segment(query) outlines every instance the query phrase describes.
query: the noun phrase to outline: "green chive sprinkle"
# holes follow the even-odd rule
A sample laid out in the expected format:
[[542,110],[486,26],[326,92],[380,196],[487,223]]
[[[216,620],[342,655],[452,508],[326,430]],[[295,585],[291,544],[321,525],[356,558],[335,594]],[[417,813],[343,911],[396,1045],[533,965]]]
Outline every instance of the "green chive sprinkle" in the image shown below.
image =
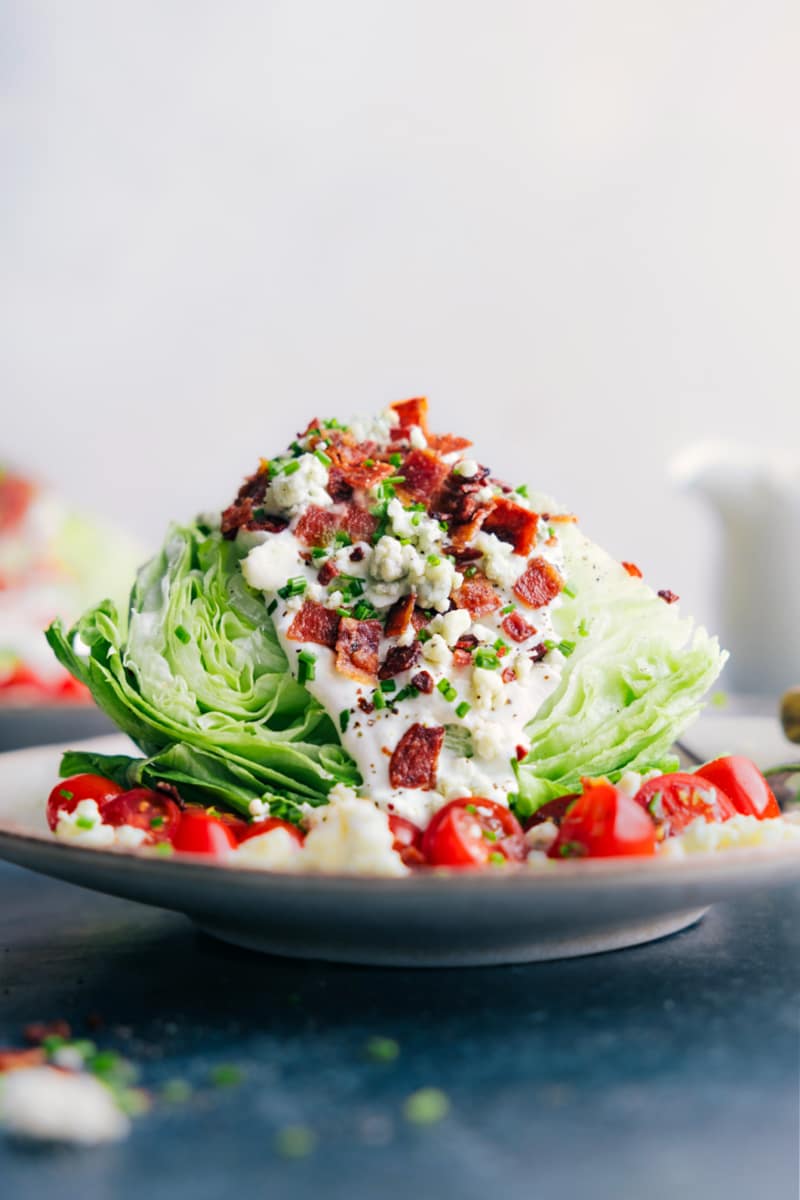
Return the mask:
[[92,818],[84,816],[79,816],[75,822],[76,827],[85,830],[90,830],[94,828],[96,821]]
[[380,689],[376,689],[372,694],[372,703],[375,710],[381,710],[386,708],[387,704],[386,698]]
[[429,630],[423,628],[418,631],[417,640],[422,643],[429,641],[432,635]]
[[579,624],[578,629],[579,636],[584,637],[588,636],[589,632],[588,626],[585,618],[582,618]]
[[339,717],[339,724],[341,733],[345,732],[348,726],[350,717],[350,710],[341,710]]
[[328,469],[332,464],[332,460],[322,449],[316,449],[314,452],[316,458]]
[[278,607],[278,603],[276,599],[273,599],[270,603],[267,609],[268,615],[272,615]]
[[383,1036],[373,1036],[368,1039],[365,1048],[365,1054],[371,1061],[386,1063],[394,1061],[399,1056],[400,1050],[399,1044],[395,1039]]
[[499,667],[499,660],[495,650],[484,647],[478,647],[475,651],[473,658],[475,665],[484,669],[495,669]]
[[458,717],[463,719],[471,709],[471,705],[466,701],[462,701],[455,709],[456,714]]
[[433,554],[429,554],[427,557],[427,564],[432,566],[436,566],[440,564],[441,560],[437,555]]
[[381,691],[385,693],[390,693],[395,691],[397,686],[395,680],[391,679],[387,679],[380,682],[379,686]]
[[437,683],[437,689],[444,695],[448,690],[451,686],[450,682],[444,678]]
[[515,606],[513,603],[503,607],[500,611],[502,615],[507,615],[515,610]]
[[74,794],[71,790],[63,788],[64,789],[59,789],[59,796],[67,800],[73,800]]
[[190,634],[181,624],[175,627],[175,635],[181,643],[186,644],[190,642]]
[[298,683],[304,683],[314,680],[315,676],[315,672],[316,656],[309,651],[303,650],[298,654]]
[[278,595],[285,599],[294,596],[302,595],[307,590],[307,580],[301,576],[289,578],[284,587],[278,589]]
[[389,461],[392,466],[397,467],[401,465],[403,460],[403,456],[399,453],[396,452],[389,455]]
[[406,1120],[414,1124],[423,1125],[435,1124],[444,1118],[448,1114],[450,1106],[448,1098],[444,1092],[434,1087],[425,1087],[409,1095],[404,1103],[403,1110]]
[[297,472],[300,468],[300,462],[296,459],[291,459],[284,467],[282,473],[288,476]]
[[528,486],[525,484],[519,486],[515,489],[516,493],[524,497],[524,498],[528,498]]
[[575,598],[577,594],[570,584],[565,584],[563,588],[564,594],[571,598]]

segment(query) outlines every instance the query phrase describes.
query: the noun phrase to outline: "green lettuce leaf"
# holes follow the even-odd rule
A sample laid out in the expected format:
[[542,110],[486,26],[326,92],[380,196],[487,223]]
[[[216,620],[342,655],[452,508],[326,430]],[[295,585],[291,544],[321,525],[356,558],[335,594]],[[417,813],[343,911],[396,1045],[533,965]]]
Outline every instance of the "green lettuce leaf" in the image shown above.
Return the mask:
[[200,525],[171,528],[161,553],[140,570],[131,595],[129,614],[124,617],[109,600],[94,607],[67,633],[57,620],[47,632],[48,641],[62,664],[88,686],[99,707],[135,742],[145,756],[128,777],[142,783],[159,779],[180,784],[182,795],[209,803],[222,800],[245,813],[251,799],[280,800],[294,810],[303,803],[322,804],[333,784],[361,782],[355,765],[341,747],[335,727],[323,708],[293,679],[261,596],[247,587],[238,565],[244,550]]
[[625,771],[674,770],[678,763],[669,748],[700,710],[702,697],[716,679],[727,657],[716,640],[679,614],[677,607],[666,603],[639,579],[631,578],[617,562],[582,535],[576,527],[567,525],[560,530],[570,591],[553,616],[559,636],[576,646],[564,665],[560,682],[529,725],[530,751],[517,768],[519,794],[514,806],[521,816],[528,816],[548,800],[580,789],[581,776],[606,776],[616,782]]

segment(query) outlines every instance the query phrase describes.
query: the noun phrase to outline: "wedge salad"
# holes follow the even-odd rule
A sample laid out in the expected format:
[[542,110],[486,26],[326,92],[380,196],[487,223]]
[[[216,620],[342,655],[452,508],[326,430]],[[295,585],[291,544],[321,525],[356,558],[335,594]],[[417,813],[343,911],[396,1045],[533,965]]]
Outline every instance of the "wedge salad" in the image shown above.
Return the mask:
[[260,461],[225,511],[169,528],[161,553],[140,569],[125,613],[108,600],[90,609],[68,633],[57,620],[46,634],[57,657],[142,752],[134,757],[68,752],[48,803],[48,822],[58,838],[84,845],[205,854],[267,869],[400,875],[434,866],[506,868],[511,864],[624,854],[653,855],[711,848],[705,827],[725,827],[715,847],[800,837],[800,829],[784,820],[761,774],[745,760],[724,759],[695,775],[679,774],[671,745],[696,714],[726,660],[716,640],[679,613],[674,593],[650,589],[633,563],[618,563],[583,534],[574,515],[525,484],[507,485],[475,457],[468,438],[429,432],[425,399],[395,403],[372,420],[313,419],[282,454]]

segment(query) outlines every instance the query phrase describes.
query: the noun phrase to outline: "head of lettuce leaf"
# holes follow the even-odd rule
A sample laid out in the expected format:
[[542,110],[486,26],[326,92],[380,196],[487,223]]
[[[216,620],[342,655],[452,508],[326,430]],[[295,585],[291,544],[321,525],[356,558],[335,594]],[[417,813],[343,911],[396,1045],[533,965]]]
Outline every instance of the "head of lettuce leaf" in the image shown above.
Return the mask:
[[[247,815],[252,800],[267,800],[273,813],[298,821],[303,803],[324,804],[334,783],[360,784],[357,767],[340,744],[336,724],[315,699],[293,679],[262,595],[246,585],[240,566],[247,549],[202,522],[170,529],[162,550],[138,572],[126,614],[108,600],[89,610],[68,633],[55,621],[46,635],[61,664],[90,688],[96,703],[141,750],[140,758],[71,752],[63,757],[62,775],[95,770],[126,786],[173,784],[185,800],[229,807]],[[558,685],[529,724],[530,753],[517,767],[518,792],[512,803],[523,818],[552,798],[578,790],[582,775],[618,778],[627,770],[675,769],[670,746],[697,713],[703,696],[726,660],[717,643],[582,535],[576,526],[565,524],[560,534],[572,591],[553,614],[558,633],[575,641]]]

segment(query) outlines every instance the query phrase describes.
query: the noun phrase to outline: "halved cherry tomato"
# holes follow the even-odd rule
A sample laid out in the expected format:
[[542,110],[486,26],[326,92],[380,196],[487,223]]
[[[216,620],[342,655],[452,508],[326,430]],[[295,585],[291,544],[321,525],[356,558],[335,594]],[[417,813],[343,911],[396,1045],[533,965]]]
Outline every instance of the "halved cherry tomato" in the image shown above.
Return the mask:
[[224,854],[229,850],[235,848],[237,844],[235,836],[230,827],[217,817],[210,815],[204,811],[188,810],[182,813],[177,829],[172,839],[172,844],[177,851],[215,856]]
[[677,772],[653,778],[643,785],[637,793],[635,799],[638,804],[649,812],[654,821],[663,829],[664,836],[669,837],[680,833],[699,817],[710,823],[725,821],[736,814],[737,810],[727,795],[712,782],[699,775]]
[[584,780],[584,792],[579,796],[561,822],[558,835],[547,854],[552,858],[625,856],[632,855],[654,855],[656,848],[656,828],[652,819],[641,805],[611,784],[603,780]]
[[106,801],[123,793],[123,788],[111,780],[96,774],[84,773],[62,780],[52,790],[47,801],[47,819],[50,829],[54,831],[57,825],[59,811],[73,812],[81,800],[95,800],[101,811]]
[[405,865],[411,867],[424,865],[425,859],[422,848],[423,831],[411,821],[398,815],[391,814],[388,819],[390,828],[394,838],[393,849],[399,854]]
[[722,790],[739,813],[756,816],[760,819],[781,817],[781,811],[776,799],[765,778],[753,762],[744,756],[733,755],[719,758],[697,769],[696,774]]
[[122,793],[104,801],[101,806],[101,815],[104,822],[115,827],[129,825],[146,831],[148,844],[171,840],[181,820],[181,811],[176,802],[163,793],[144,788],[137,788]]
[[302,846],[304,839],[302,831],[295,825],[288,821],[277,818],[269,817],[253,823],[243,823],[245,828],[241,831],[237,828],[232,830],[239,844],[277,828],[283,829]]
[[434,815],[423,835],[422,850],[427,862],[433,865],[460,867],[478,867],[487,865],[491,861],[522,861],[527,856],[522,828],[510,810],[496,802],[482,797],[468,797],[452,800]]

